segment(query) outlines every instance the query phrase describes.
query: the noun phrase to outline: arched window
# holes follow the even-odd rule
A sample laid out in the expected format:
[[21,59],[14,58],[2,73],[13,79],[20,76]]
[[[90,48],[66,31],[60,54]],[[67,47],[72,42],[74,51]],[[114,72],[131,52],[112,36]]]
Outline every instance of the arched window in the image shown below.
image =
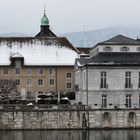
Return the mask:
[[121,46],[120,51],[124,52],[128,52],[129,50],[129,48],[127,47],[122,47]]
[[111,114],[109,112],[105,112],[103,115],[103,120],[106,121],[111,121]]
[[128,121],[133,122],[135,121],[136,117],[136,113],[134,112],[129,112],[128,117]]
[[104,52],[112,52],[112,47],[108,46],[104,47]]

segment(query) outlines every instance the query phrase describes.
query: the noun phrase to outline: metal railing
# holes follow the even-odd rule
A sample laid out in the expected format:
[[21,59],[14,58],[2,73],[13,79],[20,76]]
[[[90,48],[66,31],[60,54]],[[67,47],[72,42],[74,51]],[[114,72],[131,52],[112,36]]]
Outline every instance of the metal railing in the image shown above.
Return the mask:
[[82,110],[89,109],[90,107],[86,105],[61,105],[63,104],[57,105],[43,105],[45,104],[39,105],[20,105],[14,104],[16,105],[12,104],[1,104],[0,106],[0,110],[9,111],[19,110],[24,111],[26,111],[37,110],[35,111],[40,110],[45,110],[43,111],[48,110]]
[[100,89],[108,89],[108,84],[100,84]]

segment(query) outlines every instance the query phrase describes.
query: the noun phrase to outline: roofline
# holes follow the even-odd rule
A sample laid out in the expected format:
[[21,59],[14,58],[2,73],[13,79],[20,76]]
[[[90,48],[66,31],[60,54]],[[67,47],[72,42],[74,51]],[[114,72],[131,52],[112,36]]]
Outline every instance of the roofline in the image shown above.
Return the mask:
[[100,67],[105,66],[140,66],[140,63],[130,63],[132,64],[128,63],[130,64],[125,63],[127,64],[123,64],[117,63],[113,64],[101,63],[103,64],[99,63],[95,63],[97,64],[86,64],[83,66],[96,66]]
[[[54,64],[46,65],[24,65],[23,63],[22,67],[74,67],[74,63],[73,65],[68,64],[70,65],[52,65]],[[0,67],[11,67],[11,63],[9,66],[8,64],[6,65],[2,64],[4,65],[0,65]]]
[[75,65],[79,68],[90,67],[99,67],[97,68],[104,67],[111,67],[109,66],[116,67],[128,67],[139,66],[140,68],[140,64],[122,64],[118,65],[120,64],[116,65],[118,64],[111,65],[107,64],[109,65],[101,64],[96,65],[98,64],[94,65],[96,64],[86,64],[81,66]]
[[61,37],[59,38],[63,38],[67,40],[71,46],[71,48],[72,46],[74,50],[79,54],[80,54],[80,50],[79,52],[78,49],[72,45],[72,43],[65,37]]
[[137,42],[125,42],[127,43],[118,42],[114,43],[116,42],[109,42],[111,43],[107,42],[108,43],[104,42],[98,43],[98,45],[140,45],[140,41],[135,41]]
[[91,47],[75,47],[78,49],[91,49]]
[[135,41],[137,42],[133,42],[121,43],[122,42],[118,43],[120,42],[115,43],[111,42],[110,43],[106,43],[102,42],[98,43],[91,48],[91,50],[99,46],[100,45],[117,45],[115,46],[120,45],[129,45],[127,46],[132,45],[140,45],[140,41]]
[[63,37],[36,37],[32,36],[28,36],[26,37],[0,37],[0,39],[43,39],[56,38],[65,38]]
[[76,47],[74,47],[66,37],[0,37],[0,42],[3,41],[9,41],[14,42],[15,41],[16,42],[17,40],[17,43],[20,39],[21,42],[24,41],[36,40],[40,40],[41,41],[47,39],[45,40],[49,39],[47,40],[52,39],[65,39],[63,40],[67,41],[68,45],[66,46],[71,46],[69,48],[74,50],[75,51],[79,54],[80,54],[80,53]]

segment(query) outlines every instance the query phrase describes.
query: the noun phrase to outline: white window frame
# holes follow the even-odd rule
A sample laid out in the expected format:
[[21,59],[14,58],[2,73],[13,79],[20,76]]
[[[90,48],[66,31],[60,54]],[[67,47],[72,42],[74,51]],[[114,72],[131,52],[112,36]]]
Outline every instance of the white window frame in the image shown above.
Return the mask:
[[126,94],[126,108],[131,108],[132,106],[132,95],[130,94]]
[[129,52],[129,50],[130,48],[126,46],[124,46],[120,48],[120,51],[123,52]]
[[44,84],[44,80],[42,79],[38,79],[37,82],[38,86],[43,86]]
[[27,68],[27,75],[32,75],[32,69],[31,68]]
[[[20,79],[16,79],[16,84],[17,86],[21,85],[21,83]],[[17,83],[17,81],[18,81],[18,82]]]
[[27,79],[27,86],[32,86],[32,79]]
[[102,106],[101,107],[103,108],[107,108],[107,95],[106,94],[102,94]]
[[[49,84],[50,86],[54,86],[55,84],[55,80],[53,79],[49,79]],[[52,82],[51,81],[53,81],[53,85]]]
[[9,74],[9,70],[8,67],[4,67],[3,69],[3,73],[4,75],[8,75]]
[[[26,98],[27,100],[31,100],[32,98],[32,91],[27,91],[26,94]],[[30,93],[30,96],[27,94]],[[31,98],[28,98],[29,97]]]
[[[69,82],[67,84],[67,89],[72,89],[72,84],[73,83]],[[70,87],[68,87],[68,84],[70,84]]]
[[109,46],[107,46],[103,48],[103,51],[106,52],[112,52],[113,50],[113,48]]
[[38,68],[37,71],[38,75],[43,75],[43,68]]
[[[67,75],[67,79],[71,79],[72,77],[72,73],[71,72],[67,72],[66,77]],[[69,76],[69,74],[70,74],[70,75]]]
[[21,73],[21,69],[19,68],[15,68],[15,73],[16,75],[20,75]]
[[48,74],[50,75],[54,75],[54,68],[50,67],[49,69],[48,67]]

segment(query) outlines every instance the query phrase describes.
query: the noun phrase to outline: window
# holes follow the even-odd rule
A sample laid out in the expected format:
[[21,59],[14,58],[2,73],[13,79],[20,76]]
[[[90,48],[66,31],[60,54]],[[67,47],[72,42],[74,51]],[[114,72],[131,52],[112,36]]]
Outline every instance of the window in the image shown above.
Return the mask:
[[111,114],[109,112],[105,112],[103,115],[103,121],[111,121]]
[[38,79],[38,85],[43,85],[43,80],[42,79]]
[[27,71],[27,75],[31,75],[32,73],[32,69],[28,68]]
[[43,74],[43,69],[41,68],[38,69],[38,73],[39,75]]
[[72,83],[67,83],[67,88],[71,88],[72,87]]
[[[134,112],[129,112],[128,117],[128,121],[134,123],[136,120],[136,113]],[[131,138],[134,139],[136,138]]]
[[16,68],[15,71],[16,74],[20,74],[20,68]]
[[21,60],[16,60],[15,63],[15,67],[17,68],[21,68]]
[[102,97],[102,108],[106,108],[107,106],[107,95],[103,94]]
[[3,71],[4,69],[4,74],[8,74],[8,67],[4,67],[4,68]]
[[137,52],[140,52],[140,47],[138,47],[137,50]]
[[31,91],[27,91],[27,97],[26,95],[27,100],[31,100],[32,98],[32,92]]
[[20,85],[20,79],[16,79],[16,85]]
[[129,48],[127,47],[122,47],[121,46],[120,51],[124,52],[128,52],[129,50]]
[[140,107],[140,93],[139,95],[139,109]]
[[138,82],[138,88],[140,88],[140,71],[139,73],[139,82],[138,80],[139,84]]
[[71,78],[71,73],[67,73],[67,78]]
[[54,74],[54,68],[50,68],[48,69],[49,73],[50,74]]
[[31,79],[27,79],[27,85],[31,86],[32,84],[32,80]]
[[125,75],[125,88],[132,88],[131,79],[131,72],[126,72]]
[[132,95],[128,94],[126,96],[126,108],[131,108],[131,96]]
[[104,47],[104,52],[112,52],[112,47],[106,46],[108,47]]
[[50,79],[49,81],[49,85],[54,85],[54,79]]
[[107,73],[105,72],[101,72],[101,81],[100,88],[108,88],[107,83]]
[[39,95],[43,94],[43,91],[38,91],[38,95]]

